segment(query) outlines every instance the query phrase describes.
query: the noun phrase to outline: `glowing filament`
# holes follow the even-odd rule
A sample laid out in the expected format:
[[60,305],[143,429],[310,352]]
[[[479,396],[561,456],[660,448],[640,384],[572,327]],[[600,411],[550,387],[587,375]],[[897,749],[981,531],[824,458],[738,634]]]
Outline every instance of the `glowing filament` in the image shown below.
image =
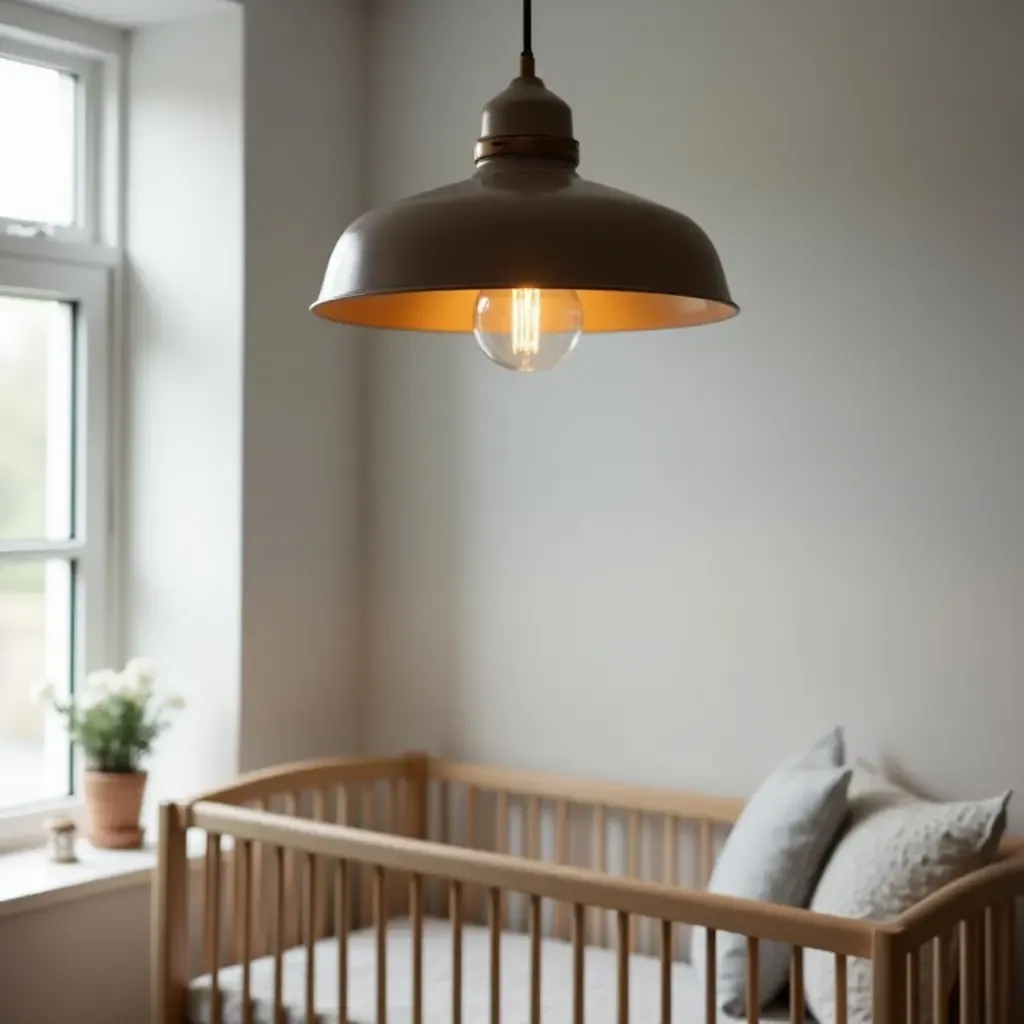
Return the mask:
[[512,298],[512,353],[517,356],[533,356],[538,354],[540,349],[541,306],[540,290],[536,288],[514,288]]

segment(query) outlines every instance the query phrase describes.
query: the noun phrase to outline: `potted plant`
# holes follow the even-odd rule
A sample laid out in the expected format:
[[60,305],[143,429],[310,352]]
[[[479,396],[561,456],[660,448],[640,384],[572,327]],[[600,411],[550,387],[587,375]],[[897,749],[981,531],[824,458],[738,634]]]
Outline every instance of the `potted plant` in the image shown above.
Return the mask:
[[185,707],[183,699],[174,695],[158,696],[155,690],[157,672],[154,663],[146,659],[134,659],[120,672],[105,670],[94,672],[87,677],[84,690],[65,701],[56,698],[51,684],[42,684],[37,691],[37,697],[52,706],[65,720],[70,739],[85,755],[84,790],[88,838],[95,847],[127,849],[141,847],[143,835],[139,822],[147,774],[140,767],[143,758],[149,754],[156,739],[170,725],[169,712]]

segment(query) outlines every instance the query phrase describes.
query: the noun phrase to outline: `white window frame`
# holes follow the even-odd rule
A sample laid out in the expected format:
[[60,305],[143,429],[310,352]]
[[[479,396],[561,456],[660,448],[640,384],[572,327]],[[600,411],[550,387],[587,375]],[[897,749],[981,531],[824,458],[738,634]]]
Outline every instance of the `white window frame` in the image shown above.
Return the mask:
[[[112,664],[120,654],[118,565],[120,550],[116,542],[122,457],[123,247],[123,89],[127,34],[116,29],[0,0],[0,55],[76,74],[84,87],[79,93],[78,177],[75,226],[55,227],[0,218],[0,293],[75,303],[75,534],[69,541],[0,542],[0,565],[12,560],[50,556],[75,561],[75,610],[74,685],[80,685],[87,671]],[[72,795],[55,800],[0,809],[0,849],[40,843],[45,819],[56,813],[81,820],[80,785]],[[63,736],[65,752],[71,748],[56,721],[47,724],[47,738]],[[75,759],[76,776],[82,767]]]
[[[0,566],[27,559],[39,560],[49,556],[74,563],[73,592],[76,624],[73,653],[74,685],[80,685],[83,672],[106,664],[112,642],[108,613],[113,595],[110,568],[111,537],[110,362],[110,272],[103,268],[20,259],[0,255],[0,294],[72,302],[75,306],[74,430],[77,443],[73,452],[75,483],[74,534],[69,540],[0,541]],[[69,813],[77,809],[81,799],[72,794],[55,801],[0,809],[0,844],[22,837],[41,825],[41,819],[56,812]],[[65,734],[48,731],[47,746],[52,740],[63,746],[57,772],[70,769],[62,754],[69,749]]]

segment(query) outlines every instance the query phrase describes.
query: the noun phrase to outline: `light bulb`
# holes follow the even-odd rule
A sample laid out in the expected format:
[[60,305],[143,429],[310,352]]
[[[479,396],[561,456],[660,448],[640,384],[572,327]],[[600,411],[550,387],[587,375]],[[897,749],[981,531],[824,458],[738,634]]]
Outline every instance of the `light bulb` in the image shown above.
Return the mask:
[[502,367],[519,372],[535,372],[551,369],[564,360],[575,347],[581,335],[583,326],[582,306],[575,291],[524,287],[480,291],[475,306],[474,333],[480,346],[490,359]]

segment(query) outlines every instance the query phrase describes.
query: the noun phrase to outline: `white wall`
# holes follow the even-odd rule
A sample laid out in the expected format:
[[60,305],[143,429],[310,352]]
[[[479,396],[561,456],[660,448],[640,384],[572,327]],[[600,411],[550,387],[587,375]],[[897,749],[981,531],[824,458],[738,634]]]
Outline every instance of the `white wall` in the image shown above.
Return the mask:
[[[493,369],[468,340],[389,337],[371,348],[373,644],[368,703],[369,744],[379,751],[423,746],[471,758],[744,794],[773,763],[839,721],[857,753],[881,758],[940,795],[982,794],[1023,783],[1020,625],[1024,617],[1024,351],[1019,338],[1024,315],[1024,149],[1015,125],[1024,88],[1024,10],[1018,5],[915,2],[824,5],[807,0],[600,3],[567,0],[535,6],[538,73],[573,106],[585,175],[689,211],[718,244],[743,315],[731,324],[688,333],[585,339],[569,363],[549,376],[524,380]],[[516,6],[464,0],[375,0],[369,41],[372,201],[382,202],[468,174],[480,106],[513,75],[518,47]],[[1012,816],[1024,827],[1024,796]]]
[[241,765],[244,769],[297,758],[357,752],[362,740],[356,724],[360,618],[360,367],[356,334],[319,322],[309,312],[335,240],[361,209],[361,15],[358,0],[302,0],[302,4],[283,4],[276,0],[246,0],[245,425]]
[[134,35],[130,62],[127,233],[129,300],[127,417],[125,642],[128,651],[157,658],[167,685],[186,694],[193,706],[160,741],[149,792],[151,799],[188,794],[234,776],[238,768],[241,677],[241,593],[244,215],[242,10],[226,4],[223,13],[145,28]]
[[170,683],[195,698],[193,709],[161,743],[151,795],[182,794],[217,783],[245,769],[293,758],[352,752],[357,746],[358,554],[361,397],[357,338],[321,324],[307,312],[333,243],[361,202],[359,6],[354,0],[307,0],[299,12],[268,0],[255,0],[217,15],[144,28],[135,37],[131,87],[129,249],[132,271],[131,384],[127,648],[158,657]]
[[57,1024],[68,1020],[80,1024],[142,1024],[149,1019],[149,890],[142,886],[135,886],[0,919],[0,983],[0,1019],[6,1024]]

